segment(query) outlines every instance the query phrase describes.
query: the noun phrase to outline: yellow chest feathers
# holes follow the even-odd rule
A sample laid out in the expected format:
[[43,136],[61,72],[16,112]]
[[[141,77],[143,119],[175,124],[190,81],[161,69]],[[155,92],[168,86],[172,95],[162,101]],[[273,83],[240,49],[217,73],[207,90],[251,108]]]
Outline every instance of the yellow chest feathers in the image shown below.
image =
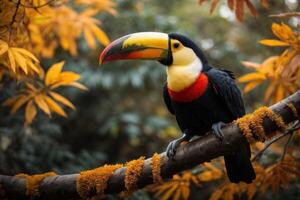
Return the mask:
[[181,66],[183,65],[172,65],[168,67],[167,68],[167,78],[168,88],[172,90],[172,91],[179,92],[193,84],[197,79],[201,72],[203,67],[201,62],[198,58],[194,58],[196,59],[188,65]]

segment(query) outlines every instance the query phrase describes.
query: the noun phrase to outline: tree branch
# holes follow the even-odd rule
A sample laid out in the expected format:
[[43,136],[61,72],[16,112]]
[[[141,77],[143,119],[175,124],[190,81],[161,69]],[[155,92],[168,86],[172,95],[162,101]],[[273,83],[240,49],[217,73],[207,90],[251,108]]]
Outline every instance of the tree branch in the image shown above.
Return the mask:
[[[209,161],[217,157],[222,156],[235,150],[237,150],[239,143],[245,139],[236,124],[232,123],[222,129],[224,139],[221,141],[212,134],[208,134],[191,142],[181,146],[178,149],[174,160],[169,160],[165,153],[160,154],[161,158],[161,176],[164,178],[169,178],[173,175],[184,170],[191,168],[203,162]],[[70,175],[62,175],[45,178],[40,185],[40,199],[81,199],[76,189],[76,180],[79,174],[72,174]],[[5,197],[9,199],[30,199],[26,195],[26,186],[25,179],[10,176],[0,175],[0,184],[5,192]],[[287,124],[297,120],[297,117],[288,105],[293,105],[299,114],[300,112],[300,89],[299,91],[280,102],[270,107],[274,112],[281,116],[285,123]],[[108,181],[108,185],[105,191],[106,194],[118,193],[125,190],[125,186],[124,182],[126,166],[115,171]],[[151,159],[145,160],[143,169],[138,181],[138,188],[142,188],[149,184],[152,184],[153,180],[152,176]],[[267,135],[277,130],[278,128],[274,122],[266,118],[263,122],[264,129]]]
[[[275,137],[269,142],[265,145],[265,147],[256,154],[251,160],[253,162],[260,159],[263,154],[272,144],[285,137],[288,135],[291,135],[288,137],[292,137],[291,136],[296,130],[300,129],[300,123],[299,121],[295,121],[297,122],[284,133]],[[286,150],[284,150],[284,155],[286,152]],[[289,142],[290,140],[292,138],[289,138]],[[288,143],[284,146],[286,147]]]

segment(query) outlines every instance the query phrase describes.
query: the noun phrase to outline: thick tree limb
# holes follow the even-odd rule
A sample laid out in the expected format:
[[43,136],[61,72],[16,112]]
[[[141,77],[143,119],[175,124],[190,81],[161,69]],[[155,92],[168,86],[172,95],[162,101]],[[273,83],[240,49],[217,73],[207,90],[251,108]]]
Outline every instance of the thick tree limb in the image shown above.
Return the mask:
[[[193,167],[203,162],[208,161],[217,157],[222,156],[238,148],[240,142],[245,139],[236,124],[230,124],[223,128],[224,137],[223,141],[221,141],[213,135],[209,134],[179,147],[176,154],[175,161],[168,159],[164,151],[161,155],[161,176],[164,178],[172,177],[172,175],[179,172]],[[40,185],[40,199],[80,199],[80,198],[76,190],[76,178],[80,175],[76,174],[72,174],[70,175],[62,175],[45,178]],[[0,183],[1,187],[5,192],[5,197],[11,199],[29,199],[26,196],[26,185],[25,180],[20,178],[2,175],[0,175]],[[286,124],[296,120],[295,110],[292,110],[288,105],[293,105],[299,114],[300,112],[300,89],[299,91],[282,101],[270,107],[273,111],[281,116]],[[124,182],[126,166],[115,171],[111,178],[109,179],[107,188],[104,193],[110,194],[117,193],[125,190]],[[153,182],[152,178],[151,159],[145,160],[143,171],[138,182],[138,187],[141,188]],[[276,124],[269,119],[265,119],[263,125],[267,135],[277,130]]]

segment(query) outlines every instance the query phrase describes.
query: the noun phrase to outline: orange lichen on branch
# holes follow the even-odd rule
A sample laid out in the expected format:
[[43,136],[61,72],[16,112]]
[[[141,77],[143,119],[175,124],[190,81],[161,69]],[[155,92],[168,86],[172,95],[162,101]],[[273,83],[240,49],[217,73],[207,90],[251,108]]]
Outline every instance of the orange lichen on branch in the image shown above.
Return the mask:
[[289,108],[293,113],[293,114],[297,119],[299,116],[297,110],[295,106],[296,105],[294,105],[291,103],[287,104],[287,108],[288,106]]
[[115,165],[105,165],[101,167],[94,169],[80,172],[80,174],[77,179],[76,184],[77,191],[82,199],[87,199],[90,197],[100,198],[103,197],[105,189],[107,188],[107,182],[115,170],[120,168],[124,166],[121,164],[117,164]]
[[161,183],[163,181],[161,175],[161,162],[160,155],[156,153],[152,156],[152,161],[151,166],[152,164],[152,169],[153,183]]
[[267,107],[262,107],[258,109],[252,114],[245,115],[245,116],[236,120],[236,123],[239,127],[243,134],[247,139],[250,143],[252,143],[256,141],[260,141],[264,142],[266,140],[271,138],[276,133],[266,134],[263,125],[263,121],[268,118],[269,119],[275,123],[278,128],[282,131],[286,130],[287,126],[284,122],[282,118]]
[[53,172],[48,172],[46,173],[33,175],[29,175],[22,173],[16,175],[16,177],[22,178],[26,179],[26,195],[30,197],[30,199],[34,199],[39,197],[40,193],[39,192],[40,183],[46,178],[52,176],[56,176],[57,174]]
[[126,163],[126,167],[127,167],[125,174],[125,187],[128,192],[131,192],[137,189],[137,183],[143,168],[145,157],[144,158],[143,156],[138,159],[134,160],[131,161]]
[[252,130],[250,128],[250,121],[252,117],[252,114],[248,114],[244,116],[243,117],[238,119],[237,121],[236,119],[236,122],[238,125],[243,134],[251,144],[253,142],[256,140],[253,138]]

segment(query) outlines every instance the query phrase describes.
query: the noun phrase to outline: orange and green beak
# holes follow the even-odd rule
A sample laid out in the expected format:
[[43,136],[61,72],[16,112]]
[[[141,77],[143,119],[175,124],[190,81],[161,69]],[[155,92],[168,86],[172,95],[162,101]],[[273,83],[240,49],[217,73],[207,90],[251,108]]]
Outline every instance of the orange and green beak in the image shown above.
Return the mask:
[[169,51],[169,38],[168,34],[156,32],[139,32],[141,33],[136,33],[124,36],[116,40],[107,46],[101,54],[99,59],[99,63],[102,64],[110,61],[126,59],[137,59],[156,60],[160,61],[165,59],[168,55]]

